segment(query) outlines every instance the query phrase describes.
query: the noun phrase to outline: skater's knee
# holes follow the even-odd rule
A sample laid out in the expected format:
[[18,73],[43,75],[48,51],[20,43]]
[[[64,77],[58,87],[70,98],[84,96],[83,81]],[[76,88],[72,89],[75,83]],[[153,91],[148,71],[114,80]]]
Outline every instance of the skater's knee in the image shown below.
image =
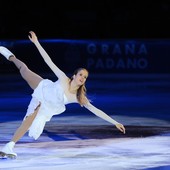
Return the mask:
[[30,114],[25,117],[25,120],[32,119],[34,119],[36,116],[41,105],[41,102],[34,110],[34,112]]

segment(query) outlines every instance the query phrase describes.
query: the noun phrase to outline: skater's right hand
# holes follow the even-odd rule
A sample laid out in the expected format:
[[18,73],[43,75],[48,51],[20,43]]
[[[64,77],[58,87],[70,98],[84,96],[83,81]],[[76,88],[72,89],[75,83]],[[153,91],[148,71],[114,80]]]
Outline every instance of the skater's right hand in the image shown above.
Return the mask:
[[30,41],[34,43],[38,40],[36,34],[32,31],[29,32],[30,36],[29,34],[28,37],[30,40]]
[[118,129],[125,134],[125,127],[120,123],[118,123],[115,125],[117,128]]

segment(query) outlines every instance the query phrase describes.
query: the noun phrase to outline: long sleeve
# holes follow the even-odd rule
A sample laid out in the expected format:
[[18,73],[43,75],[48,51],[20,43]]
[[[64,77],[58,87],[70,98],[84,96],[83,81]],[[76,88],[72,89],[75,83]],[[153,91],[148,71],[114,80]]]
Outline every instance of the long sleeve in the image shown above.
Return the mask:
[[119,123],[113,119],[101,110],[97,108],[90,103],[88,103],[88,104],[83,106],[86,108],[97,116],[107,121],[107,122],[111,122],[110,123],[115,125]]
[[38,40],[34,43],[42,57],[46,63],[51,69],[57,77],[62,79],[63,78],[67,78],[67,77],[64,72],[59,69],[53,62],[47,53],[41,45]]

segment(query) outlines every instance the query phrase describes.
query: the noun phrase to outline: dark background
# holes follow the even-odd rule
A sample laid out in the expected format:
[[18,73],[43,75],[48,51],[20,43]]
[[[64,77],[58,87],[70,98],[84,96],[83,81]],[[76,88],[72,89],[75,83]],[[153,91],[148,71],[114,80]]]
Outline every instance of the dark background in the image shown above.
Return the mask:
[[44,1],[40,1],[32,0],[28,1],[20,0],[5,0],[0,2],[0,39],[21,39],[27,38],[28,31],[33,30],[38,34],[40,38],[53,38],[76,39],[100,39],[123,38],[161,38],[165,39],[170,38],[170,28],[169,24],[170,18],[170,0],[146,0],[148,1],[140,0],[101,0],[103,1],[95,0],[73,0],[51,1],[52,0]]
[[[5,46],[25,62],[33,69],[43,72],[49,72],[43,61],[28,38],[29,31],[31,30],[35,31],[39,39],[55,63],[63,70],[70,73],[76,68],[81,66],[86,68],[92,73],[166,73],[170,73],[170,52],[169,48],[170,44],[170,0],[149,0],[145,1],[137,0],[71,0],[54,1],[52,0],[42,1],[31,0],[27,1],[21,0],[5,0],[0,2],[0,45]],[[120,45],[121,55],[117,57],[119,60],[120,56],[125,65],[127,64],[127,60],[130,59],[139,60],[143,56],[139,56],[138,52],[140,45],[145,44],[148,53],[144,56],[148,62],[146,69],[140,69],[136,68],[132,69],[127,66],[124,68],[117,68],[116,56],[112,53],[116,44]],[[1,73],[9,73],[8,61],[1,57],[0,60]],[[125,55],[125,47],[130,44],[135,45],[135,53],[132,55]],[[91,42],[95,43],[97,51],[94,55],[90,55],[87,51],[87,47]],[[102,45],[108,45],[108,55],[104,55],[102,52]],[[107,69],[107,59],[111,59],[115,66]],[[56,40],[62,39],[62,41],[58,42],[42,42],[43,39]],[[89,68],[87,63],[92,58],[95,64]],[[36,64],[32,64],[32,58],[38,59],[33,63],[39,63],[38,68]],[[98,68],[97,64],[102,62],[103,68]],[[10,67],[13,74],[16,71],[15,67]],[[77,42],[73,41],[69,42],[63,40],[77,40]],[[88,42],[81,43],[80,40],[87,40]],[[25,40],[29,42],[23,42],[22,40]]]

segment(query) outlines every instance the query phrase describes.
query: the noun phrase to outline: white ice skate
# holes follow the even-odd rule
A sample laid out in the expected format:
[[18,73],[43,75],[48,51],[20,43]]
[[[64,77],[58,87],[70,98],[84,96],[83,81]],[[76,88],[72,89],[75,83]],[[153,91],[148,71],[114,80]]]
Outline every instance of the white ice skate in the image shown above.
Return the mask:
[[16,159],[17,155],[17,154],[13,152],[13,148],[15,144],[14,142],[8,142],[2,149],[0,152],[0,158],[3,159],[7,158]]
[[2,54],[5,58],[9,60],[10,56],[14,56],[15,55],[6,48],[7,47],[0,46],[0,54]]

